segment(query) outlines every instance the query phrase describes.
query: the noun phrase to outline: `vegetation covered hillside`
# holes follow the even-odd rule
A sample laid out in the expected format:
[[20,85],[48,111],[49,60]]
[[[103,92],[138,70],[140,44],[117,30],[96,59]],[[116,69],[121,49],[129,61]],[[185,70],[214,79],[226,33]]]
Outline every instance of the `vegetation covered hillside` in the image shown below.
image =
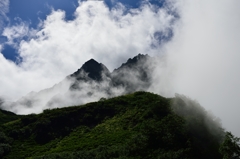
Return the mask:
[[3,110],[0,109],[0,125],[1,125],[8,122],[19,119],[20,116],[13,113],[9,111]]
[[33,114],[24,116],[19,116],[12,118],[13,114],[9,114],[8,120],[1,121],[0,144],[0,157],[7,159],[25,158],[34,159],[106,159],[114,158],[123,159],[131,158],[148,159],[188,159],[206,159],[231,158],[239,155],[238,139],[228,132],[226,134],[214,117],[212,117],[197,103],[179,95],[175,98],[168,99],[155,94],[144,92],[138,92],[128,95],[107,99],[102,98],[100,101],[91,103],[81,106],[75,106],[58,109],[46,110],[42,113],[37,115]]

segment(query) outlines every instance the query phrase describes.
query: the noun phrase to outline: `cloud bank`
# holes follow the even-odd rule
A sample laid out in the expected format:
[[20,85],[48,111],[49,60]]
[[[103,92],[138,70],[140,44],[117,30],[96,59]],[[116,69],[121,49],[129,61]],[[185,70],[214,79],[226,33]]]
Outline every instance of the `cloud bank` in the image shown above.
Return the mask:
[[240,66],[240,47],[239,43],[240,39],[240,34],[239,30],[240,26],[240,9],[239,11],[240,1],[235,0],[231,1],[202,0],[188,1],[179,1],[179,11],[181,19],[174,29],[175,37],[166,46],[169,57],[169,62],[174,70],[174,75],[171,82],[172,91],[187,95],[188,96],[199,101],[207,110],[211,110],[214,114],[222,119],[223,126],[240,136],[239,118],[240,102],[240,74],[239,70]]
[[[92,1],[80,2],[75,13],[75,19],[71,21],[66,21],[64,12],[60,10],[54,11],[40,24],[40,29],[36,32],[35,37],[30,40],[21,40],[19,47],[19,54],[23,59],[22,63],[17,65],[7,60],[0,54],[0,95],[10,100],[17,99],[26,94],[32,91],[38,91],[44,88],[50,87],[78,69],[84,62],[92,58],[104,64],[111,70],[119,66],[123,62],[139,53],[147,53],[153,56],[163,57],[154,72],[153,83],[149,90],[165,96],[174,96],[174,93],[184,94],[198,101],[208,110],[222,119],[223,126],[234,133],[240,136],[239,117],[238,113],[240,109],[240,73],[238,70],[240,67],[240,45],[238,44],[240,40],[240,34],[239,30],[240,26],[240,0],[227,1],[223,0],[181,0],[179,1],[169,0],[163,8],[159,8],[145,3],[138,9],[133,9],[127,10],[123,5],[119,4],[111,10],[100,1]],[[167,39],[171,41],[161,43],[158,37],[168,37],[172,32],[172,38]],[[173,10],[177,13],[177,17],[173,14]]]
[[71,21],[65,21],[65,12],[60,10],[53,10],[51,14],[39,25],[39,31],[31,31],[31,29],[27,28],[27,24],[21,24],[17,26],[9,27],[4,29],[4,33],[8,38],[8,43],[12,45],[15,40],[25,36],[30,35],[30,40],[22,40],[17,47],[19,54],[23,61],[17,65],[5,59],[2,55],[0,56],[1,86],[0,95],[9,100],[15,100],[32,91],[38,91],[50,87],[64,79],[68,75],[76,71],[86,61],[93,58],[100,62],[105,64],[110,70],[119,66],[129,58],[141,53],[148,53],[152,55],[159,55],[159,47],[158,40],[155,36],[155,33],[163,33],[172,27],[172,22],[175,17],[168,13],[170,9],[158,8],[147,3],[138,9],[132,9],[128,10],[120,3],[110,10],[102,1],[87,1],[79,3],[75,13],[75,19]]

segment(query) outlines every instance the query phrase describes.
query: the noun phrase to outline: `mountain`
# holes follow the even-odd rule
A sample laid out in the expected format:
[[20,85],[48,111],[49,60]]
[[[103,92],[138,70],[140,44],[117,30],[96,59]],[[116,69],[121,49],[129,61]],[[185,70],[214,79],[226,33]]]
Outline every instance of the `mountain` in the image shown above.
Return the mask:
[[78,89],[79,87],[79,83],[92,81],[97,82],[101,82],[105,80],[109,81],[109,86],[112,87],[124,87],[126,93],[134,92],[138,90],[145,90],[150,86],[151,82],[151,71],[154,68],[150,66],[148,62],[153,59],[148,55],[139,54],[133,58],[129,58],[126,63],[123,63],[120,67],[116,69],[111,73],[109,71],[106,66],[92,59],[83,64],[83,66],[75,72],[68,77],[73,78],[74,82],[75,81],[73,85],[72,84],[71,89]]
[[68,77],[68,78],[72,78],[74,81],[74,82],[70,87],[70,89],[79,89],[79,83],[82,82],[88,82],[92,80],[99,82],[102,82],[105,78],[110,77],[110,73],[106,66],[101,63],[99,63],[93,59],[90,59],[90,60],[84,63],[80,69],[79,69],[75,72],[69,76]]
[[86,80],[91,79],[97,81],[102,81],[103,79],[103,75],[108,76],[110,76],[110,73],[106,66],[101,63],[99,63],[93,59],[90,59],[90,60],[84,63],[81,68],[77,70],[77,71],[70,75],[70,77],[76,78],[76,80]]
[[151,80],[152,74],[151,74],[154,68],[153,65],[151,65],[153,62],[155,60],[148,55],[146,55],[138,54],[138,55],[131,59],[131,58],[127,60],[127,62],[122,64],[121,66],[113,71],[111,75],[112,79],[112,82],[114,86],[122,86],[125,88],[125,92],[128,93],[129,93],[141,90],[147,90],[151,84],[152,82]]
[[118,68],[111,73],[106,66],[101,63],[99,63],[95,60],[91,59],[83,64],[82,67],[72,74],[66,77],[64,80],[50,88],[45,89],[38,92],[32,92],[23,97],[17,101],[9,104],[5,107],[12,110],[17,113],[22,113],[18,111],[23,110],[28,113],[40,113],[44,109],[62,107],[69,105],[77,105],[99,100],[101,98],[107,98],[129,93],[141,90],[147,90],[151,84],[151,74],[153,69],[154,69],[152,64],[154,60],[153,58],[147,55],[138,54],[138,55],[134,57],[129,59]]
[[224,131],[220,124],[201,107],[198,103],[183,96],[177,94],[175,98],[165,98],[155,94],[144,92],[135,92],[135,93],[108,99],[102,99],[97,102],[89,103],[84,105],[44,110],[41,114],[33,114],[22,116],[17,116],[18,120],[7,121],[0,125],[0,157],[4,159],[26,158],[37,159],[80,159],[86,159],[123,158],[174,159],[192,159],[214,159],[239,157],[239,146],[235,142],[239,139]]

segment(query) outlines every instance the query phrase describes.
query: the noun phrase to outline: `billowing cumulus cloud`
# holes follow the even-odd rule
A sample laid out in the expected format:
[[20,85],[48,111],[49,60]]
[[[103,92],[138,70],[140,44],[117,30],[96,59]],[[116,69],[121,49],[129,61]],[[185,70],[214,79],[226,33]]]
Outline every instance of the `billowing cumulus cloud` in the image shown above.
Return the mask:
[[[86,61],[93,58],[100,62],[105,64],[110,70],[119,66],[129,58],[141,53],[148,53],[152,55],[159,55],[159,45],[156,45],[157,41],[154,36],[156,32],[160,33],[170,29],[174,16],[168,13],[169,9],[162,9],[146,4],[138,9],[133,9],[126,12],[126,8],[120,4],[111,10],[101,1],[86,1],[80,3],[75,13],[75,19],[71,21],[66,21],[64,11],[58,10],[51,13],[46,20],[39,24],[40,30],[36,32],[35,37],[30,40],[22,40],[18,47],[19,56],[22,58],[22,62],[17,65],[1,57],[2,62],[0,63],[1,73],[1,77],[0,81],[1,85],[0,95],[11,99],[17,99],[26,94],[32,91],[38,91],[44,88],[50,87],[78,69]],[[8,37],[9,43],[22,36],[25,36],[29,31],[25,24],[13,27],[5,28],[5,33]]]

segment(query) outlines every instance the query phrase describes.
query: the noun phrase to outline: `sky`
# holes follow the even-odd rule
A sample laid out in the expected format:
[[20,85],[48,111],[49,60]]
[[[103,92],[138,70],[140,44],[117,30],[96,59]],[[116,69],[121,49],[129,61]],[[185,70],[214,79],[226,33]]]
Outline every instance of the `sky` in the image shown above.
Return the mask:
[[110,71],[118,67],[128,59],[140,53],[158,57],[165,57],[154,72],[153,85],[149,91],[171,98],[176,93],[183,94],[198,101],[203,107],[221,119],[224,128],[240,136],[240,70],[240,30],[240,0],[234,0],[229,1],[223,0],[134,0],[130,1],[122,0],[91,1],[63,0],[21,0],[0,0],[0,97],[9,100],[16,100],[32,91],[38,91],[48,88],[61,81],[68,75],[76,71],[83,63],[92,58],[106,65]]

